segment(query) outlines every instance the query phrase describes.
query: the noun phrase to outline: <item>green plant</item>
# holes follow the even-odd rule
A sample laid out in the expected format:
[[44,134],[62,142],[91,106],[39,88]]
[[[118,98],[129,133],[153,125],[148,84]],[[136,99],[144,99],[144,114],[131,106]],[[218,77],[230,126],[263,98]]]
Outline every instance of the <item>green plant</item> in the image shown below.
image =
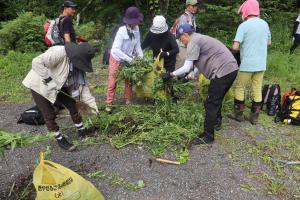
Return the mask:
[[31,68],[31,62],[33,58],[38,54],[36,53],[23,53],[11,51],[5,56],[0,56],[0,71],[1,75],[0,84],[0,103],[11,102],[23,102],[28,100],[30,96],[29,95],[29,90],[22,85],[22,81]]
[[38,16],[32,15],[34,14],[30,12],[26,12],[18,15],[16,19],[6,22],[2,24],[2,28],[0,30],[0,53],[6,53],[10,50],[14,50],[22,52],[33,52],[42,51],[46,49],[45,45],[43,44],[44,34],[43,25],[46,19],[45,16]]
[[50,135],[39,135],[23,134],[17,133],[19,134],[14,133],[12,133],[2,130],[0,130],[0,154],[3,154],[6,149],[10,149],[13,150],[17,147],[22,147],[27,145],[32,144],[39,142],[43,142],[47,141],[54,136]]
[[142,84],[142,79],[144,75],[152,70],[152,65],[151,60],[146,58],[142,59],[138,58],[139,59],[135,59],[129,64],[124,64],[124,66],[120,68],[119,68],[117,76],[118,76],[118,81],[122,81],[126,79],[128,79],[131,83],[132,85],[136,85],[138,86]]
[[134,183],[127,181],[123,178],[116,174],[108,175],[110,174],[105,174],[103,171],[99,170],[99,171],[88,173],[86,176],[90,178],[97,178],[105,180],[109,182],[112,186],[121,187],[126,189],[130,191],[135,191],[135,192],[145,187],[144,181],[143,180],[139,180],[135,183]]

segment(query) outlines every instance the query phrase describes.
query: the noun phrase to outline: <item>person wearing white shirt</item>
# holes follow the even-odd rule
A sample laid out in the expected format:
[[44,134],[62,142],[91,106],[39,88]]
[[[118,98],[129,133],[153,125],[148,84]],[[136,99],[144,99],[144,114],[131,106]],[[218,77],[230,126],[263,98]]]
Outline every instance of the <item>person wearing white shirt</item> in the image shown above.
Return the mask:
[[293,54],[296,48],[299,46],[300,42],[300,14],[299,14],[294,24],[293,32],[292,33],[293,43],[290,49],[290,54]]
[[[124,25],[120,27],[117,33],[112,46],[111,53],[109,61],[109,71],[108,80],[107,97],[106,101],[107,105],[106,110],[107,112],[111,112],[111,106],[113,102],[116,91],[117,82],[116,79],[116,73],[121,66],[125,62],[130,64],[135,56],[143,58],[143,52],[141,46],[140,38],[140,34],[138,24],[144,19],[143,15],[138,8],[134,7],[129,7],[126,11],[123,19]],[[129,80],[125,80],[125,91],[124,95],[125,103],[128,104],[130,103],[130,99],[132,95],[132,88]]]

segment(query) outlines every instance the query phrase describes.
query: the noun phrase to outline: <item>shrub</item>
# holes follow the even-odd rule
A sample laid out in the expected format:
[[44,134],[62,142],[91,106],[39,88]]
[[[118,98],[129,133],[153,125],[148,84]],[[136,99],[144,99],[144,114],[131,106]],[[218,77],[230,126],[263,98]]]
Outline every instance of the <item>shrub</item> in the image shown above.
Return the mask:
[[82,36],[88,39],[88,40],[97,38],[96,26],[94,22],[88,22],[88,23],[80,25],[76,27],[76,31],[75,31],[78,36]]
[[45,50],[45,46],[43,43],[44,34],[43,29],[43,24],[46,20],[45,16],[35,16],[29,12],[25,12],[27,13],[22,13],[15,19],[2,24],[2,29],[0,29],[0,53],[6,53],[10,50],[14,50],[22,52],[32,52],[41,51]]

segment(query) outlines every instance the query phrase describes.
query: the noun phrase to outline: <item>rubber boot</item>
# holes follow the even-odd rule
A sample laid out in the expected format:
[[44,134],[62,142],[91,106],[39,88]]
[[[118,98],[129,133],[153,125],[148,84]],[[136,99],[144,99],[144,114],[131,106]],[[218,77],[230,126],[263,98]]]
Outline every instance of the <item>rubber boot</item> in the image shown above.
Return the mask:
[[229,118],[237,121],[240,122],[244,121],[244,116],[243,114],[245,107],[244,101],[240,101],[235,99],[234,102],[234,109],[233,113],[228,115]]
[[245,119],[250,122],[252,125],[256,125],[258,121],[259,114],[261,110],[261,102],[253,102],[252,104],[250,116]]

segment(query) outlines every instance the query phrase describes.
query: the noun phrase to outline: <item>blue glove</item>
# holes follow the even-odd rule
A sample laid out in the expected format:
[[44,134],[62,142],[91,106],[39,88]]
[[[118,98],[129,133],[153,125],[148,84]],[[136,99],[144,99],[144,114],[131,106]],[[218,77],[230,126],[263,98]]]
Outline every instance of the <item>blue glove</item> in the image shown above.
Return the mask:
[[165,82],[171,79],[172,77],[170,74],[170,72],[165,72],[167,73],[163,73],[162,78],[164,82]]

